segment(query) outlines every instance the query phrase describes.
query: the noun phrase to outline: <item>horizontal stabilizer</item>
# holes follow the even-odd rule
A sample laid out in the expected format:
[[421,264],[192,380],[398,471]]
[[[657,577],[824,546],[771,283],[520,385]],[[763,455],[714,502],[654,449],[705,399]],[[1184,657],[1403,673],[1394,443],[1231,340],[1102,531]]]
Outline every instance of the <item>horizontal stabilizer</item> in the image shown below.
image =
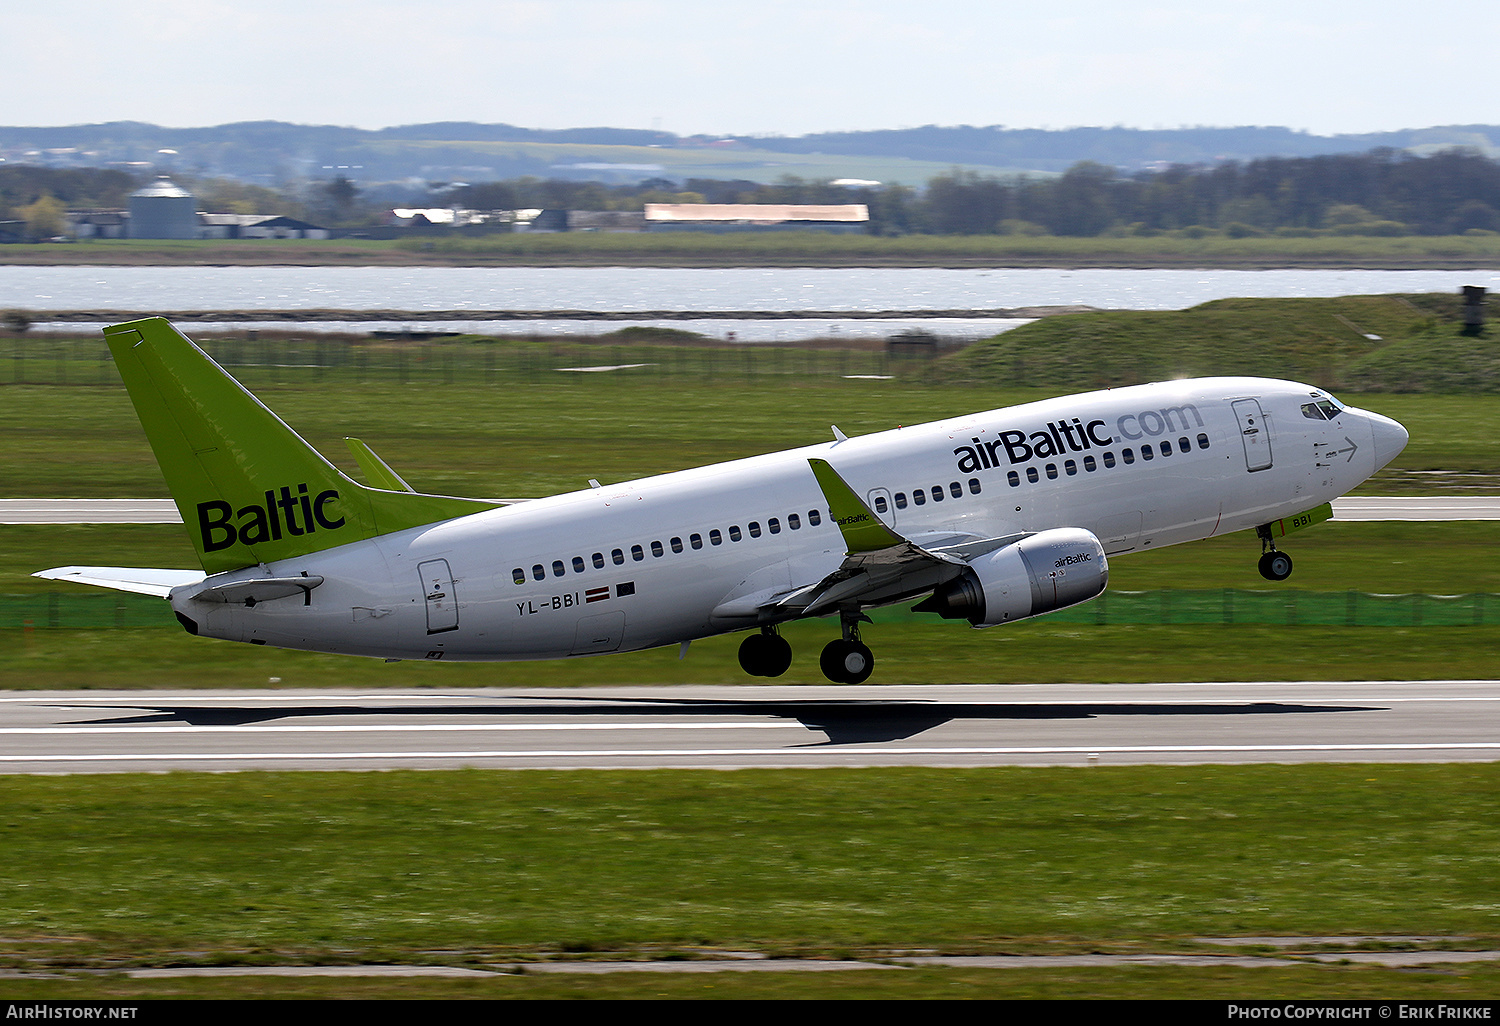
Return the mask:
[[199,583],[206,578],[201,570],[148,568],[67,566],[37,572],[31,575],[38,578],[90,585],[128,592],[166,598],[174,587]]

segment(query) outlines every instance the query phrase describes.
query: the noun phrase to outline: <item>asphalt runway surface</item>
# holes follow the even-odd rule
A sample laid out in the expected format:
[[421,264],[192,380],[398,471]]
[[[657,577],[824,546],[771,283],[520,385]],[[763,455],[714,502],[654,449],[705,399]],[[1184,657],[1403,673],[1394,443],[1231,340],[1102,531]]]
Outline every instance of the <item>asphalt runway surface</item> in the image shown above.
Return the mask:
[[[0,524],[151,523],[182,523],[181,517],[170,499],[0,499]],[[1336,521],[1415,521],[1500,520],[1500,496],[1415,496],[1381,497],[1360,496],[1338,499],[1333,503]]]
[[398,768],[689,768],[1180,764],[1489,761],[1500,758],[1500,681],[1134,683],[1130,684],[954,685],[878,687],[704,686],[446,691],[69,691],[0,693],[0,773],[70,773],[187,770],[368,770]]

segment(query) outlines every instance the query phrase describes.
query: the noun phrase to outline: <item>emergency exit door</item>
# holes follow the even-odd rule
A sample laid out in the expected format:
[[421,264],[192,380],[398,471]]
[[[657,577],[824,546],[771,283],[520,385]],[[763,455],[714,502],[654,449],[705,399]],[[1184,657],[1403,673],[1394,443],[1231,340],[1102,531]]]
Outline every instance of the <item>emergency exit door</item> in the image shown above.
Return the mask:
[[451,572],[446,559],[435,559],[418,564],[426,607],[427,631],[429,635],[456,630],[458,626],[457,604]]
[[1232,406],[1237,418],[1243,444],[1248,471],[1258,471],[1272,467],[1272,453],[1270,432],[1259,403],[1254,399],[1242,399],[1233,401]]

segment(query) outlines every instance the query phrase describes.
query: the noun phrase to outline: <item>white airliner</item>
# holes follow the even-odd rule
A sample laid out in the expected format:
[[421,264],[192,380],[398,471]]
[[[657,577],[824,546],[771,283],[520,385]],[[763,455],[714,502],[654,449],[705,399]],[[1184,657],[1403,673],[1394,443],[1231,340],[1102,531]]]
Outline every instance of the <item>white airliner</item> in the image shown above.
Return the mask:
[[166,597],[189,633],[256,644],[399,659],[526,660],[633,651],[748,629],[738,657],[749,674],[774,677],[786,672],[793,656],[777,625],[804,617],[838,614],[843,630],[822,650],[821,669],[833,681],[858,684],[870,676],[874,661],[858,630],[868,608],[921,598],[914,608],[983,627],[1013,622],[1092,599],[1107,587],[1108,557],[1255,528],[1261,546],[1260,572],[1271,581],[1288,577],[1292,562],[1274,540],[1332,515],[1329,504],[1390,462],[1406,445],[1408,433],[1393,419],[1342,405],[1324,390],[1295,382],[1244,377],[1183,380],[1075,395],[852,438],[833,428],[834,440],[787,451],[511,504],[418,494],[356,439],[350,443],[372,488],[343,475],[165,320],[152,318],[105,328],[111,350],[203,565],[200,571],[66,566],[36,575]]

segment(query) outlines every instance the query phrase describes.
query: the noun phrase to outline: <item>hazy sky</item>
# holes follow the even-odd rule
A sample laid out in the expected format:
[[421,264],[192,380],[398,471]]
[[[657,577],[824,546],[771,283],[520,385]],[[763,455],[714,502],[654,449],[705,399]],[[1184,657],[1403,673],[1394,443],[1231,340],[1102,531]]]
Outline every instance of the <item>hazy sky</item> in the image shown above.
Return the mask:
[[51,125],[132,119],[179,127],[265,119],[371,128],[440,120],[499,122],[545,128],[609,125],[690,133],[776,133],[966,124],[1020,127],[1283,125],[1325,134],[1500,121],[1500,63],[1493,60],[1500,10],[1497,0],[1352,0],[1141,2],[1002,0],[765,0],[728,4],[691,0],[54,0],[23,4],[15,0],[3,15],[5,54],[0,63],[0,125]]

